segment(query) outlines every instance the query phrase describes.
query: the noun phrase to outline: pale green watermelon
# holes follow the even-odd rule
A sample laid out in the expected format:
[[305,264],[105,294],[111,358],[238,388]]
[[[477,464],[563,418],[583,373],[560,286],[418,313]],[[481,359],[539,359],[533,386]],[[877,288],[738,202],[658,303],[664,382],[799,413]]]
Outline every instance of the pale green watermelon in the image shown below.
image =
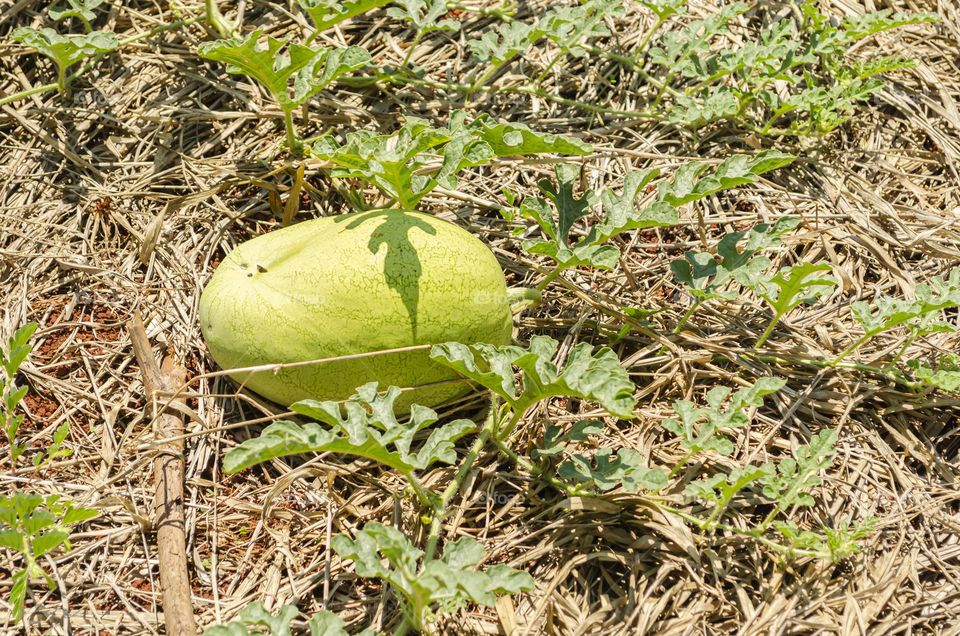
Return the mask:
[[[453,224],[423,213],[392,210],[380,210],[313,219],[258,237],[240,245],[222,261],[201,295],[199,311],[200,325],[211,356],[224,369],[362,354],[415,345],[448,342],[506,344],[511,340],[512,318],[503,273],[491,251],[477,238]],[[424,386],[459,378],[455,373],[430,360],[428,350],[386,354],[267,372],[231,374],[235,380],[272,401],[287,405],[302,399],[341,400],[351,396],[357,387],[374,380],[383,386],[418,387],[415,391],[405,392],[398,402],[399,410],[407,410],[411,401],[432,407],[469,392],[470,386],[462,382]]]

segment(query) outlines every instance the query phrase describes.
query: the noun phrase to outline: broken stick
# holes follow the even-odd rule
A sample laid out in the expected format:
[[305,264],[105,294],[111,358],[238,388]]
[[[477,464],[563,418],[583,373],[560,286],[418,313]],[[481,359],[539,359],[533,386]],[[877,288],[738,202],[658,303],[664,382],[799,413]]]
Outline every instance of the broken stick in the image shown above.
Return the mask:
[[156,531],[164,620],[167,634],[171,636],[197,636],[197,627],[193,612],[185,542],[184,487],[184,460],[183,421],[181,415],[164,406],[172,394],[183,385],[187,371],[176,363],[171,355],[166,355],[161,366],[157,366],[140,314],[135,312],[127,326],[136,358],[142,373],[147,402],[147,415],[153,421],[154,437],[159,440],[170,440],[161,446],[154,464],[155,483],[154,514],[153,520]]

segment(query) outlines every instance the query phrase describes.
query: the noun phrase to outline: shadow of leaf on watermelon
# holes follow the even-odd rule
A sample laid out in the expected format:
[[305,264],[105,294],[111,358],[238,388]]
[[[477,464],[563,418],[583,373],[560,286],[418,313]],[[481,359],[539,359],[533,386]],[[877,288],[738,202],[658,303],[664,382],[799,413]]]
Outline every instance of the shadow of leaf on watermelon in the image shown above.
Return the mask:
[[220,264],[201,295],[199,313],[201,330],[212,358],[225,370],[335,358],[349,358],[257,372],[242,371],[230,374],[236,381],[264,397],[286,406],[302,399],[345,400],[360,386],[376,380],[382,388],[393,385],[406,389],[397,402],[397,412],[406,412],[412,402],[433,407],[463,395],[472,389],[451,370],[430,360],[428,347],[406,351],[392,350],[448,342],[507,344],[511,339],[512,317],[502,270],[485,243],[456,225],[423,213],[394,210],[376,210],[310,220],[257,237],[238,246]]

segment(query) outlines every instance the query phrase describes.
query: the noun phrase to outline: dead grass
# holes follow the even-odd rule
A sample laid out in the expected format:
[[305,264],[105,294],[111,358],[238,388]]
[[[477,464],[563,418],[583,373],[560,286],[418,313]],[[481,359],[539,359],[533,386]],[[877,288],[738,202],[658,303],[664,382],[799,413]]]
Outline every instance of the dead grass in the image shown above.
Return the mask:
[[[784,146],[802,159],[758,185],[684,209],[680,226],[624,239],[624,259],[615,273],[576,271],[549,288],[543,305],[518,319],[518,339],[542,332],[562,341],[564,351],[578,341],[606,342],[602,332],[619,329],[620,306],[661,307],[649,330],[627,336],[616,347],[638,383],[639,417],[631,423],[610,423],[606,443],[637,448],[660,466],[677,462],[680,451],[659,426],[674,399],[701,397],[705,389],[771,373],[790,381],[737,439],[737,463],[778,457],[827,426],[840,429],[839,457],[818,488],[816,505],[793,516],[811,526],[877,517],[877,531],[864,541],[862,553],[841,564],[782,562],[769,551],[738,536],[705,536],[625,492],[571,501],[492,454],[480,459],[446,528],[446,536],[475,536],[491,551],[489,561],[530,570],[538,588],[488,609],[474,607],[444,622],[444,633],[573,634],[846,634],[955,633],[960,622],[960,398],[918,394],[848,371],[821,371],[804,361],[834,357],[857,331],[847,305],[883,293],[910,296],[915,285],[960,262],[960,114],[960,13],[950,0],[832,0],[837,15],[887,8],[937,11],[944,23],[883,34],[866,46],[913,58],[917,68],[896,73],[881,93],[842,129],[824,139]],[[147,474],[156,446],[143,412],[142,386],[123,323],[139,309],[157,346],[174,349],[195,379],[187,447],[187,537],[196,612],[202,625],[225,621],[254,599],[275,607],[292,601],[307,615],[326,606],[353,625],[389,629],[397,619],[397,604],[379,586],[360,579],[327,548],[329,536],[377,519],[425,534],[409,502],[396,498],[402,480],[363,463],[325,455],[302,463],[277,461],[231,478],[219,473],[223,452],[259,429],[246,423],[274,413],[215,377],[196,323],[198,294],[216,264],[235,244],[279,226],[268,195],[287,191],[294,168],[283,156],[273,156],[283,133],[279,114],[248,81],[222,75],[193,54],[209,34],[195,26],[147,39],[105,59],[77,84],[73,106],[48,92],[0,108],[0,288],[4,337],[28,319],[41,323],[25,377],[31,389],[24,434],[38,445],[66,420],[74,456],[42,470],[0,473],[1,488],[65,494],[102,511],[52,563],[60,591],[37,589],[28,614],[29,633],[138,634],[162,632],[154,541],[143,525],[152,491]],[[682,335],[669,333],[689,301],[670,276],[669,260],[728,231],[789,214],[802,216],[805,223],[776,257],[779,265],[803,259],[830,262],[842,283],[836,294],[789,316],[768,343],[769,363],[742,355],[767,324],[763,308],[739,300],[704,310]],[[699,138],[659,122],[588,115],[541,99],[512,95],[481,98],[472,108],[554,132],[580,135],[598,146],[586,163],[590,186],[615,183],[626,169],[655,165],[669,169],[692,157],[716,158],[765,143],[721,129]],[[489,240],[513,285],[532,282],[545,265],[523,253],[496,211],[502,184],[529,195],[550,165],[506,161],[464,179],[459,190],[427,199],[426,207]],[[341,88],[320,98],[302,135],[361,127],[392,130],[401,112],[441,118],[452,106],[448,97],[421,86],[389,90]],[[646,90],[638,77],[611,88],[596,80],[601,63],[577,64],[551,86],[591,103],[632,110]],[[409,35],[379,12],[329,35],[333,43],[364,44],[381,64],[398,63]],[[0,44],[0,95],[48,82],[52,69],[5,38]],[[164,3],[114,3],[102,25],[128,37],[174,19]],[[459,36],[425,41],[413,58],[435,77],[459,70],[468,58]],[[339,213],[347,207],[313,166],[300,216]],[[247,4],[247,21],[277,33],[294,30],[286,5]],[[574,418],[562,403],[528,416],[517,433],[519,446],[535,443],[547,420]],[[0,16],[0,36],[15,26],[38,24],[43,3],[25,0]],[[867,344],[856,357],[880,362],[900,349],[905,335],[896,332]],[[958,336],[941,332],[912,344],[908,356],[958,350]],[[633,4],[617,30],[626,49],[643,33],[649,18]],[[733,523],[749,524],[767,509],[739,500]],[[6,597],[12,556],[0,554],[0,596]],[[437,469],[425,478],[437,487],[451,479],[451,469]],[[0,601],[0,630],[19,631]],[[534,51],[522,63],[539,69],[543,53]],[[665,494],[680,503],[682,483]],[[523,82],[508,71],[501,83]]]

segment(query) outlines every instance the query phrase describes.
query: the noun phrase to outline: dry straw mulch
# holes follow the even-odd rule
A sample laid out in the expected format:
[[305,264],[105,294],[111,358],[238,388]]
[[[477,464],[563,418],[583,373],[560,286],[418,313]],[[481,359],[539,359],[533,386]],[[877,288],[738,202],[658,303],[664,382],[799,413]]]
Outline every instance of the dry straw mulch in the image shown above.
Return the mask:
[[[501,633],[616,634],[955,633],[960,620],[960,400],[942,395],[918,396],[876,378],[803,366],[801,359],[833,357],[857,332],[848,304],[884,293],[910,297],[914,286],[960,262],[960,68],[960,13],[950,0],[833,0],[837,16],[884,8],[937,11],[944,22],[885,33],[865,46],[915,59],[916,69],[898,72],[852,121],[825,139],[783,146],[801,156],[797,164],[747,188],[683,209],[680,227],[630,237],[620,269],[607,273],[577,271],[550,287],[543,305],[518,320],[518,339],[544,332],[570,346],[580,341],[605,343],[610,306],[662,307],[649,332],[630,335],[617,346],[638,384],[639,418],[609,425],[604,445],[637,447],[655,464],[670,466],[680,453],[659,425],[675,399],[698,399],[712,385],[739,386],[748,378],[774,373],[790,380],[737,439],[736,462],[778,458],[826,426],[840,430],[839,455],[815,493],[817,504],[793,517],[810,526],[876,517],[879,523],[859,554],[838,565],[809,561],[786,563],[757,543],[736,537],[699,535],[681,521],[657,512],[639,496],[616,493],[572,502],[492,455],[480,459],[446,531],[483,540],[492,561],[530,570],[538,587],[488,610],[474,607],[443,622],[447,633]],[[415,531],[418,523],[395,475],[335,456],[272,463],[229,478],[220,473],[222,455],[276,412],[221,378],[214,379],[196,321],[199,292],[220,259],[237,243],[279,227],[270,194],[285,195],[295,167],[276,150],[283,134],[279,114],[250,82],[197,59],[196,47],[211,35],[198,24],[146,39],[107,57],[77,83],[72,105],[47,92],[0,108],[0,288],[3,337],[28,319],[41,324],[26,372],[27,441],[40,444],[65,420],[74,455],[42,470],[0,473],[0,488],[64,494],[103,512],[76,535],[71,550],[49,561],[61,590],[36,589],[28,614],[31,633],[118,634],[163,632],[154,541],[145,524],[153,489],[148,474],[156,449],[125,324],[138,309],[156,346],[176,352],[192,377],[186,463],[187,543],[197,618],[203,626],[228,619],[249,602],[294,603],[306,614],[327,606],[355,626],[391,627],[397,618],[396,603],[382,588],[357,578],[327,547],[330,535],[376,519]],[[767,347],[789,362],[763,365],[741,356],[767,324],[764,310],[747,299],[703,310],[685,333],[669,335],[689,301],[670,276],[669,260],[724,233],[787,214],[800,215],[805,222],[775,259],[780,265],[801,259],[829,261],[842,284],[834,295],[788,316]],[[657,165],[668,171],[690,157],[718,158],[762,142],[719,129],[699,138],[660,122],[591,116],[539,99],[513,97],[477,99],[470,108],[546,130],[582,136],[598,148],[585,162],[589,186],[615,183],[626,169]],[[430,197],[424,207],[468,228],[491,244],[513,284],[537,281],[544,265],[523,253],[496,209],[502,184],[531,195],[550,165],[510,161],[469,175],[456,192]],[[340,87],[317,100],[304,134],[360,128],[394,130],[401,112],[445,119],[448,97],[423,88],[359,89]],[[40,24],[45,2],[5,0],[0,20],[0,95],[51,81],[50,67],[4,37],[15,26]],[[409,34],[379,11],[330,34],[330,43],[363,44],[380,63],[399,63]],[[574,65],[553,79],[585,101],[630,109],[643,81],[630,80],[615,88],[593,81],[599,64]],[[126,37],[176,19],[168,3],[113,3],[102,26]],[[278,35],[302,33],[304,19],[286,3],[247,3],[247,20]],[[299,218],[347,210],[320,170],[310,167]],[[468,59],[460,40],[437,37],[423,42],[416,61],[438,76]],[[533,444],[549,419],[575,419],[564,403],[525,419],[516,444]],[[896,332],[871,342],[855,357],[880,362],[900,349],[904,335]],[[942,332],[913,343],[908,354],[958,350],[958,336]],[[631,4],[618,29],[626,40],[649,27],[649,15]],[[747,500],[736,503],[734,523],[746,524],[766,513]],[[6,595],[12,556],[0,554],[0,596]],[[426,479],[441,488],[453,473],[438,468]],[[2,604],[0,631],[20,634]],[[537,68],[545,62],[536,51],[523,62]],[[714,2],[698,2],[696,12],[711,12]]]

